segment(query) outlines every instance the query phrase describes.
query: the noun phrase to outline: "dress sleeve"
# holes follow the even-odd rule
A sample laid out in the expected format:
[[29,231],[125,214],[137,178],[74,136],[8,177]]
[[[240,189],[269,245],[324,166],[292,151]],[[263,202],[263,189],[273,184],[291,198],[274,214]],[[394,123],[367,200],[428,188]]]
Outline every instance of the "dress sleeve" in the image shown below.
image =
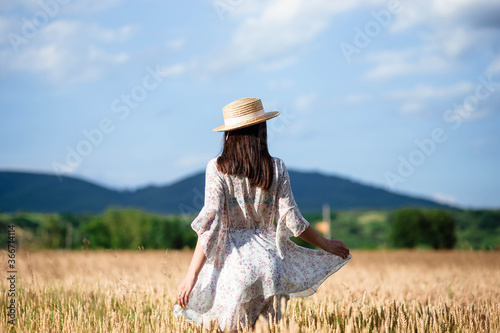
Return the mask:
[[277,231],[276,238],[278,253],[282,259],[284,257],[283,248],[293,242],[289,238],[292,236],[298,237],[304,230],[308,228],[310,224],[302,215],[296,203],[292,191],[288,171],[282,160],[278,169],[278,177],[277,200],[276,209]]
[[209,263],[214,263],[218,252],[222,246],[224,236],[222,232],[223,227],[224,195],[223,179],[217,169],[216,159],[212,159],[207,165],[206,172],[204,206],[198,215],[191,224],[192,229],[197,233],[205,254]]

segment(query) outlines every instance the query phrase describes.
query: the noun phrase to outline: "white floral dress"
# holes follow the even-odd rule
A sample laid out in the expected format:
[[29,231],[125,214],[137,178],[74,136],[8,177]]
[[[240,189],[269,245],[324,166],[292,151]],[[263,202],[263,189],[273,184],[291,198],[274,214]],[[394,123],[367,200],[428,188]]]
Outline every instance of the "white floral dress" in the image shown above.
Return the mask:
[[211,320],[218,321],[222,329],[235,330],[248,324],[253,324],[261,313],[279,319],[280,314],[274,311],[273,302],[276,297],[303,297],[312,295],[323,282],[351,259],[351,255],[346,259],[322,250],[309,249],[297,245],[290,240],[291,235],[298,237],[310,224],[301,214],[293,197],[288,172],[282,160],[274,157],[274,180],[270,191],[264,191],[257,187],[251,187],[248,178],[224,174],[217,170],[216,157],[207,164],[205,190],[205,204],[191,226],[197,233],[207,259],[190,294],[188,304],[182,310],[177,303],[174,307],[174,315],[184,317],[198,326],[207,326]]

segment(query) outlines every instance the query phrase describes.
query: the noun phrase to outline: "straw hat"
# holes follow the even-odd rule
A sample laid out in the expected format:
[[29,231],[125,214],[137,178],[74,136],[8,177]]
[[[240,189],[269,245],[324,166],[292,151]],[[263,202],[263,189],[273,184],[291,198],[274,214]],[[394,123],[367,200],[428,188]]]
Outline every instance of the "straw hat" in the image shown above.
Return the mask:
[[224,125],[214,128],[213,131],[220,132],[225,131],[229,131],[246,127],[266,121],[279,115],[278,111],[265,112],[263,108],[261,100],[258,98],[242,98],[226,105],[223,109]]

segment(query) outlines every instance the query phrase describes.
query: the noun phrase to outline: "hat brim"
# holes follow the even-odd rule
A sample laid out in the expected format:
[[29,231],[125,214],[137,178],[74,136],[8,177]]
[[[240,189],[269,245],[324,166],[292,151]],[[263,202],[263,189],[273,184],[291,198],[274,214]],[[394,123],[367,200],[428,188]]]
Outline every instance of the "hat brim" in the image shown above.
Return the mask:
[[228,126],[224,125],[214,128],[213,131],[218,132],[222,132],[234,130],[243,128],[251,126],[259,123],[264,122],[279,115],[281,113],[278,111],[270,111],[259,117],[254,118],[246,121],[244,121],[232,126]]

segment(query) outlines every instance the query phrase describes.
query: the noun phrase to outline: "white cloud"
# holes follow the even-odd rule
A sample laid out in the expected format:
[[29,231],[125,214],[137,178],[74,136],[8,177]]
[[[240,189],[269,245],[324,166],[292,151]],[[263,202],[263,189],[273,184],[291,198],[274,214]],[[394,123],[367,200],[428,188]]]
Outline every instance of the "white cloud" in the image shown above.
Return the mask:
[[8,33],[12,31],[13,25],[12,18],[11,18],[4,16],[0,16],[0,45],[8,42]]
[[294,86],[296,82],[294,80],[290,79],[285,79],[281,80],[270,79],[267,83],[267,87],[271,90],[288,89]]
[[468,62],[467,57],[482,56],[496,54],[500,44],[500,2],[496,0],[426,0],[422,1],[408,1],[402,2],[401,10],[395,17],[395,21],[388,27],[390,32],[394,34],[411,33],[417,36],[416,42],[413,47],[402,51],[385,52],[374,56],[367,52],[365,59],[374,61],[375,65],[366,75],[367,78],[376,80],[384,78],[393,78],[413,74],[441,73],[453,70],[458,70],[464,62]]
[[116,29],[110,29],[104,28],[96,24],[88,25],[88,33],[90,38],[94,40],[99,40],[108,43],[120,42],[124,42],[130,39],[139,29],[137,26],[129,25],[125,25],[120,27]]
[[[33,14],[37,11],[43,11],[47,12],[55,9],[57,11],[61,10],[73,13],[92,13],[99,12],[120,4],[124,0],[84,0],[58,1],[23,0],[2,0],[0,3],[0,10],[5,11],[9,11],[19,7],[24,10]],[[42,5],[47,3],[51,3],[50,9],[47,9],[47,6]]]
[[392,63],[380,64],[366,74],[366,77],[370,79],[377,79],[384,78],[392,76],[402,75],[410,73],[415,70],[415,66],[411,64],[400,62]]
[[178,50],[182,48],[186,42],[184,38],[179,37],[179,38],[170,39],[164,44],[168,47],[167,48],[174,50]]
[[73,64],[72,55],[70,51],[58,44],[53,43],[44,45],[38,48],[30,48],[23,52],[22,52],[10,63],[11,69],[21,71],[44,72],[48,72],[52,80],[60,80],[64,78],[64,74]]
[[222,71],[236,67],[243,64],[256,63],[271,63],[285,59],[289,55],[290,51],[312,40],[330,24],[331,17],[336,14],[347,11],[356,7],[361,1],[298,0],[275,0],[275,1],[258,2],[258,9],[254,4],[251,9],[237,8],[233,11],[238,13],[238,19],[242,22],[234,32],[229,45],[210,61],[207,67],[210,72]]
[[372,80],[375,80],[404,75],[418,73],[418,74],[444,72],[450,69],[450,63],[443,57],[429,53],[423,50],[413,50],[409,52],[407,50],[403,51],[384,52],[379,55],[377,54],[373,54],[367,58],[378,64],[366,73],[365,77]]
[[113,52],[107,51],[111,44],[125,42],[131,38],[138,29],[136,26],[127,25],[113,29],[105,28],[95,24],[86,24],[80,21],[72,20],[60,20],[50,23],[30,39],[26,39],[25,43],[18,45],[19,52],[15,53],[11,48],[1,50],[0,57],[4,64],[4,69],[12,71],[24,71],[43,74],[52,83],[65,83],[91,81],[100,78],[110,67],[122,64],[128,61],[130,56],[124,52]]
[[490,75],[497,74],[495,73],[500,73],[500,56],[497,56],[488,66],[486,70],[486,73]]
[[318,93],[311,93],[307,94],[299,95],[296,99],[294,103],[294,107],[297,111],[302,112],[311,112],[314,105],[318,97]]
[[468,54],[478,52],[483,53],[485,49],[493,53],[500,45],[499,31],[492,29],[476,29],[458,24],[455,26],[441,26],[433,27],[432,31],[420,34],[424,43],[424,48],[430,52],[441,55],[451,61],[462,58]]
[[257,67],[263,71],[273,71],[280,70],[284,68],[288,67],[297,63],[298,60],[297,57],[292,56],[288,56],[286,57],[278,60],[260,64]]
[[405,103],[404,103],[400,110],[402,114],[409,115],[419,113],[422,109],[422,105],[420,102],[410,101]]
[[436,36],[437,34],[433,36],[435,40],[439,40],[443,50],[443,53],[453,58],[461,55],[474,44],[474,37],[471,31],[463,28],[457,28],[453,30],[446,30],[445,32],[441,32],[441,36]]
[[373,94],[357,93],[353,94],[351,94],[344,97],[343,101],[348,104],[359,104],[366,103],[372,101],[374,97]]
[[432,198],[437,202],[443,204],[454,205],[456,202],[456,198],[450,195],[445,194],[441,193],[436,193],[432,195]]
[[[403,100],[404,102],[400,109],[400,113],[407,115],[421,114],[427,111],[428,112],[432,110],[434,106],[425,106],[427,101],[435,99],[448,100],[453,100],[457,98],[462,98],[464,96],[473,92],[474,85],[468,82],[459,82],[452,85],[446,86],[418,85],[411,89],[397,89],[389,92],[385,96],[390,99],[394,99]],[[470,119],[476,119],[472,115]]]
[[162,67],[160,71],[160,74],[163,76],[172,76],[179,75],[185,72],[187,66],[184,64],[179,63],[174,65]]
[[462,122],[470,122],[478,120],[486,117],[491,114],[491,112],[490,108],[486,106],[484,107],[477,107],[472,109],[467,107],[462,104],[458,107],[454,107],[455,113],[455,114],[460,115],[460,118]]
[[107,53],[100,49],[92,46],[89,47],[87,59],[90,61],[103,60],[108,63],[117,64],[125,63],[129,59],[129,55],[126,53],[119,53],[113,54]]
[[391,30],[396,31],[407,29],[419,24],[432,24],[436,26],[449,27],[455,25],[459,25],[482,26],[494,24],[495,16],[497,19],[496,25],[500,25],[498,21],[498,15],[500,8],[500,3],[496,0],[426,0],[422,1],[406,1],[400,12],[397,16],[396,21],[391,27]]
[[32,11],[35,10],[40,9],[40,6],[37,0],[5,0],[0,2],[0,9],[3,11],[8,11],[18,7]]
[[[227,18],[236,20],[240,20],[245,18],[251,15],[255,15],[262,11],[262,9],[265,4],[266,0],[255,0],[249,1],[241,0],[237,1],[231,0],[233,1],[223,1],[223,3],[229,4],[233,3],[233,6],[227,6],[223,8],[226,9],[223,14],[223,18]],[[205,0],[214,6],[212,8],[216,9],[218,3],[213,0]]]
[[96,12],[100,12],[116,6],[124,0],[79,0],[77,1],[72,1],[66,5],[69,12],[76,13]]
[[439,98],[449,98],[458,96],[466,94],[472,91],[474,87],[471,83],[467,82],[461,82],[448,86],[439,87],[431,85],[418,85],[414,88],[410,89],[399,89],[391,91],[386,95],[390,98],[402,99],[419,100],[423,100]]

